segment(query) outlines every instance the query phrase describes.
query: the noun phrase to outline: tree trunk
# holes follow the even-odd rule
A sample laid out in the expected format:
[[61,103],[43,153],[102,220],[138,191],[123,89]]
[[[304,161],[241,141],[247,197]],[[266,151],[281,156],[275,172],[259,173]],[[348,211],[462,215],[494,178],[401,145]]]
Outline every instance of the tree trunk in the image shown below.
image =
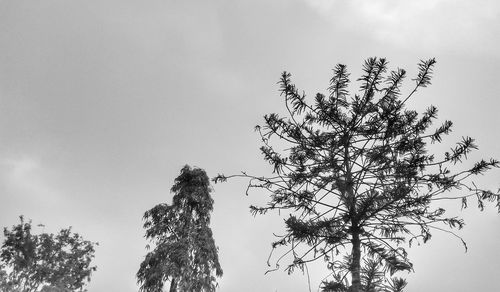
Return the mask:
[[352,281],[351,292],[362,292],[361,280],[360,275],[360,263],[361,257],[360,244],[359,231],[354,231],[352,235],[352,241],[351,239],[352,247],[352,260],[351,271]]
[[177,282],[175,278],[172,278],[170,287],[169,292],[176,292],[177,290]]

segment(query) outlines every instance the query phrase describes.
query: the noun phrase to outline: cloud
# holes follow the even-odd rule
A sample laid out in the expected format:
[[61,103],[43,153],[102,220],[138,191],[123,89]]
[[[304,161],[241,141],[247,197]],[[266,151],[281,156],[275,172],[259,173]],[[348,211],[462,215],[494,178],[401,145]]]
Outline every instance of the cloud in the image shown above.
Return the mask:
[[42,166],[42,164],[36,159],[29,157],[21,157],[23,158],[11,159],[5,159],[0,162],[0,169],[1,181],[4,185],[9,193],[13,195],[20,196],[24,199],[29,199],[37,201],[42,200],[46,202],[56,200],[60,197],[58,191],[52,186],[47,177],[49,176],[50,171]]
[[354,33],[360,33],[376,41],[401,48],[415,50],[420,52],[474,54],[496,54],[499,43],[497,36],[500,32],[500,28],[497,24],[500,13],[500,4],[493,0],[469,1],[434,0],[404,1],[391,0],[371,1],[354,0],[350,1],[304,0],[307,4],[337,27],[341,26],[344,31]]
[[327,14],[331,11],[336,3],[336,1],[328,0],[306,0],[304,1],[320,13]]

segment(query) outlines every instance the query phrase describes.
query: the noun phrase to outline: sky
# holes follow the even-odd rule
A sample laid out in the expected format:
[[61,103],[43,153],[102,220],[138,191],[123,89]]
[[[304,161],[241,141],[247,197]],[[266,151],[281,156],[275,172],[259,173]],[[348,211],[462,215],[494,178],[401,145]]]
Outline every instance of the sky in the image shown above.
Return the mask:
[[[284,110],[276,82],[283,70],[291,72],[293,81],[310,96],[326,91],[333,67],[338,63],[346,64],[355,79],[359,74],[363,60],[371,56],[387,57],[392,69],[405,68],[410,76],[416,76],[418,60],[435,57],[437,61],[433,85],[417,93],[407,105],[421,111],[431,104],[439,108],[440,120],[452,120],[455,125],[453,134],[444,142],[451,146],[461,136],[474,136],[481,150],[471,158],[500,158],[499,99],[497,86],[500,74],[500,3],[494,0],[344,1],[336,0],[172,1],[92,0],[80,1],[46,0],[42,1],[0,0],[0,227],[17,224],[19,214],[45,225],[45,231],[54,232],[69,225],[88,240],[99,242],[94,263],[98,268],[88,286],[89,292],[138,291],[135,274],[146,252],[142,214],[157,204],[171,202],[170,188],[183,165],[187,164],[205,169],[210,177],[244,171],[255,174],[268,174],[271,170],[259,153],[259,138],[253,127],[262,123],[264,114]],[[276,214],[252,218],[248,205],[266,203],[267,195],[258,192],[245,196],[246,181],[235,180],[213,186],[215,205],[211,223],[224,274],[217,291],[310,291],[317,291],[321,279],[328,274],[321,262],[309,266],[309,277],[300,272],[289,275],[282,270],[265,274],[273,233],[283,232],[283,219]],[[500,263],[500,218],[492,207],[481,212],[471,207],[462,213],[467,225],[460,233],[468,243],[469,251],[465,253],[459,241],[445,234],[435,234],[430,243],[408,249],[416,271],[407,275],[409,283],[406,291],[500,291],[497,279]],[[484,186],[495,190],[500,188],[500,171],[495,170],[479,179]],[[459,212],[459,205],[451,205],[451,212]]]

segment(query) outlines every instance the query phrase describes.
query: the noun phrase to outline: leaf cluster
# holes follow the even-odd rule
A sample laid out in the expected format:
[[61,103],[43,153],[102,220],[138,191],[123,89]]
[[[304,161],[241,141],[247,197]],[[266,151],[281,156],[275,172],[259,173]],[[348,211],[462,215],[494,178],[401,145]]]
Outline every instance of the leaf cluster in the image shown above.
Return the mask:
[[[369,292],[403,292],[403,290],[407,284],[406,280],[398,277],[386,277],[386,273],[384,270],[381,259],[375,256],[376,257],[369,257],[365,258],[361,270],[362,291]],[[337,271],[332,274],[332,280],[328,281],[323,281],[321,287],[321,292],[348,292],[352,290],[352,288],[346,276],[349,272],[349,269],[351,258],[347,256],[342,264],[337,264]]]
[[21,291],[25,292],[38,291],[85,291],[84,287],[90,279],[91,274],[96,270],[96,266],[90,266],[91,262],[94,257],[96,243],[84,240],[79,234],[71,232],[71,228],[62,229],[56,234],[41,233],[37,235],[32,233],[31,221],[24,221],[24,217],[20,215],[20,223],[11,229],[5,228],[4,233],[5,239],[1,247],[0,260],[0,291]]

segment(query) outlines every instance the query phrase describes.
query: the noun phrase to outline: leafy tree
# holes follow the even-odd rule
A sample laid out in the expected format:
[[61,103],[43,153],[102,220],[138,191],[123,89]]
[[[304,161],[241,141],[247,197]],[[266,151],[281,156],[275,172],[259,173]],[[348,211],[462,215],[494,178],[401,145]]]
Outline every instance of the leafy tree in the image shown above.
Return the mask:
[[70,292],[72,291],[68,289],[63,287],[57,286],[44,286],[41,292]]
[[1,248],[0,259],[0,291],[16,291],[23,292],[46,291],[87,291],[83,288],[90,279],[91,273],[96,270],[96,266],[89,266],[94,256],[94,247],[98,244],[84,240],[79,234],[71,232],[71,228],[63,229],[57,234],[42,233],[38,235],[32,234],[32,228],[31,221],[25,222],[23,216],[20,216],[20,223],[10,229],[4,228],[4,241]]
[[[213,179],[217,182],[232,177],[244,177],[249,179],[249,188],[263,189],[270,192],[270,200],[267,206],[250,206],[253,214],[263,214],[270,210],[288,210],[290,214],[285,221],[287,233],[272,243],[273,249],[284,246],[293,259],[286,269],[290,272],[303,267],[308,262],[323,258],[332,272],[333,281],[324,282],[323,291],[402,291],[407,282],[401,279],[390,279],[394,272],[413,270],[403,243],[426,242],[434,230],[448,232],[462,240],[453,230],[464,226],[463,219],[447,215],[445,209],[433,202],[440,200],[460,200],[463,209],[467,207],[469,199],[475,197],[479,208],[483,209],[485,201],[495,202],[500,211],[500,194],[479,187],[472,181],[473,177],[499,165],[497,159],[481,160],[466,167],[462,164],[477,147],[472,138],[465,137],[449,150],[438,156],[428,153],[429,144],[438,144],[451,132],[452,122],[448,121],[432,130],[431,126],[437,117],[437,107],[431,106],[422,114],[406,108],[406,103],[415,92],[430,85],[435,59],[420,62],[414,86],[407,95],[402,95],[402,85],[407,73],[402,68],[388,73],[388,62],[382,58],[369,58],[364,63],[362,76],[358,80],[361,88],[353,94],[349,92],[350,79],[346,66],[339,64],[334,69],[327,95],[317,94],[311,104],[292,82],[290,73],[283,72],[279,84],[287,113],[284,118],[275,113],[264,116],[265,124],[255,128],[261,134],[263,158],[273,166],[273,176],[253,176],[246,173],[228,176],[220,175]],[[283,152],[276,147],[286,147]],[[272,144],[277,138],[280,143]]]
[[140,290],[146,292],[160,292],[167,281],[170,281],[170,292],[181,291],[216,291],[216,276],[221,277],[223,273],[218,258],[218,249],[215,244],[209,224],[214,202],[210,195],[211,189],[209,179],[204,170],[197,168],[192,168],[186,165],[182,169],[171,190],[174,194],[172,205],[164,204],[159,204],[144,213],[146,237],[155,244],[154,250],[148,253],[143,261],[137,274],[138,282],[141,286]]

